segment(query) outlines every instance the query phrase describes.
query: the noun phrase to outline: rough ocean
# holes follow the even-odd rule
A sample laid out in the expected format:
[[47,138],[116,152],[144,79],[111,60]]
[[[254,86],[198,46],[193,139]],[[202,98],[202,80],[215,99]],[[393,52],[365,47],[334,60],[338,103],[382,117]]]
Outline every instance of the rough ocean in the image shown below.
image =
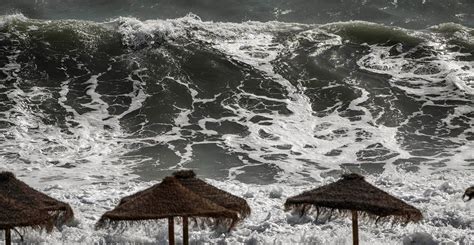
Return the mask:
[[[8,0],[0,2],[0,170],[12,171],[29,185],[71,205],[76,213],[74,222],[50,234],[32,232],[25,234],[25,242],[51,244],[167,244],[167,227],[164,221],[118,230],[95,230],[94,225],[102,213],[113,208],[121,198],[156,183],[178,169],[193,169],[201,178],[248,201],[253,213],[229,234],[196,226],[190,230],[191,243],[242,244],[352,244],[350,218],[328,220],[284,212],[283,205],[285,199],[302,191],[335,181],[343,172],[363,173],[368,181],[420,209],[425,217],[419,224],[395,225],[362,221],[360,228],[361,244],[474,244],[474,202],[466,203],[461,199],[464,189],[474,184],[474,1],[437,0],[397,1],[358,0],[346,1],[249,1],[138,1],[132,0],[98,1],[51,0],[19,1]],[[180,243],[180,226],[176,226],[176,239]]]

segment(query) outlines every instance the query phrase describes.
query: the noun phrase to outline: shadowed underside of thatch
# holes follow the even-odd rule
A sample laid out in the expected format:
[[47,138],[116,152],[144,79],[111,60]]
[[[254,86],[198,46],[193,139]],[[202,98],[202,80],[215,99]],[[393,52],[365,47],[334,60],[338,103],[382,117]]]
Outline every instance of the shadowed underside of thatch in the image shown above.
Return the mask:
[[29,206],[23,204],[13,199],[10,199],[1,194],[0,195],[0,229],[12,229],[16,227],[30,227],[34,229],[46,229],[47,231],[51,231],[53,226],[53,221],[50,215],[45,211]]
[[9,172],[0,172],[0,193],[2,194],[7,198],[12,199],[27,206],[35,207],[41,210],[47,211],[51,217],[52,217],[56,224],[62,224],[70,221],[73,217],[73,212],[71,206],[63,202],[57,200],[51,197],[32,188],[25,183],[19,180],[15,177],[13,173]]
[[354,210],[364,212],[366,217],[370,219],[390,219],[394,221],[416,222],[422,219],[422,215],[420,211],[414,207],[366,182],[362,176],[355,174],[345,175],[336,182],[308,191],[302,193],[296,196],[288,198],[285,204],[285,209],[292,209],[298,211],[302,214],[315,211],[317,215],[324,213],[332,213],[336,215],[345,215],[349,211]]
[[146,190],[125,198],[126,202],[122,200],[118,206],[114,209],[105,213],[99,221],[96,227],[101,227],[107,225],[112,225],[116,222],[126,221],[132,223],[143,220],[153,220],[174,217],[184,217],[211,218],[221,223],[225,223],[232,227],[239,219],[237,213],[222,207],[210,201],[195,194],[183,186],[174,177],[166,177],[162,182]]
[[241,218],[243,219],[250,215],[251,210],[248,204],[245,199],[238,197],[211,185],[202,180],[195,177],[195,173],[191,170],[184,170],[173,173],[173,176],[179,180],[181,184],[193,192],[225,208],[235,211],[239,213]]

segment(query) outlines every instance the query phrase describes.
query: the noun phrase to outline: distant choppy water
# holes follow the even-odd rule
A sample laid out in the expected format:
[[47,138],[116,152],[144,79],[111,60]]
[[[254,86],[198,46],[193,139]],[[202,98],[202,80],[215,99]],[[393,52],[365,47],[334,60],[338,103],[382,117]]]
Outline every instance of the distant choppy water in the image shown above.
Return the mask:
[[132,16],[143,19],[164,19],[181,17],[191,12],[199,16],[205,21],[239,22],[251,20],[264,22],[275,20],[285,22],[291,22],[315,24],[321,24],[338,21],[361,20],[386,24],[402,27],[420,29],[440,23],[454,22],[473,27],[474,23],[474,2],[470,0],[338,0],[293,0],[289,1],[281,0],[222,0],[218,1],[208,0],[197,1],[191,0],[2,0],[0,4],[0,14],[11,14],[15,12],[22,12],[26,17],[41,19],[71,19],[104,20],[121,16]]

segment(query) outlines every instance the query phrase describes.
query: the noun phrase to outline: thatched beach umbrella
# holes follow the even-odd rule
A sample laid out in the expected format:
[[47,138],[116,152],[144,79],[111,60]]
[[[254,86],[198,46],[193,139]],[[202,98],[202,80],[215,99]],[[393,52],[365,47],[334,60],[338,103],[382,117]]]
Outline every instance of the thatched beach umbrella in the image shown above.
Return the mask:
[[465,201],[470,201],[474,196],[474,186],[472,186],[470,187],[465,190],[465,192],[462,197],[464,199],[466,197],[467,197],[469,198]]
[[0,193],[0,229],[4,230],[5,234],[5,245],[11,245],[11,229],[14,229],[16,227],[31,227],[34,229],[46,229],[47,231],[51,231],[53,226],[53,222],[51,217],[46,211],[30,206],[24,204],[13,199],[9,198]]
[[[128,197],[123,198],[117,207],[111,211],[106,212],[101,218],[97,224],[98,227],[123,221],[130,222],[134,222],[146,220],[168,219],[169,231],[169,243],[174,245],[174,217],[184,217],[211,218],[223,222],[227,222],[231,228],[239,219],[238,215],[235,211],[229,210],[199,196],[186,188],[174,177],[166,177],[162,182],[146,190]],[[188,226],[184,219],[183,226]],[[188,244],[187,238],[182,243]]]
[[15,177],[13,173],[9,172],[0,172],[0,193],[9,199],[13,199],[20,203],[25,204],[23,205],[34,207],[41,210],[47,211],[53,219],[56,224],[60,225],[66,222],[69,222],[73,217],[73,212],[70,206],[63,202],[57,200],[51,197],[32,188],[25,183],[19,180]]
[[[246,200],[242,198],[238,197],[220,189],[211,185],[200,179],[196,178],[195,172],[191,170],[181,170],[173,173],[173,176],[185,187],[196,194],[213,202],[225,208],[229,209],[238,213],[241,219],[243,219],[250,215],[251,210]],[[144,190],[130,196],[123,198],[120,202],[126,202],[126,201],[151,190],[153,187]]]
[[[220,189],[211,185],[200,179],[196,178],[196,174],[191,170],[182,170],[173,173],[173,175],[180,183],[189,190],[202,197],[209,200],[214,203],[227,209],[237,212],[239,215],[239,219],[243,219],[250,215],[251,210],[248,204],[245,199],[238,197]],[[137,195],[141,195],[151,190],[154,187],[151,187],[128,197],[122,199],[121,202],[126,202],[127,200],[132,199]],[[183,224],[183,235],[185,241],[188,237],[188,226]],[[183,223],[187,225],[188,217],[183,217]]]
[[346,214],[351,211],[353,226],[353,244],[358,244],[358,212],[376,220],[384,218],[391,219],[395,221],[416,222],[422,219],[422,215],[420,211],[414,207],[398,199],[370,184],[364,180],[364,177],[357,174],[343,175],[341,179],[336,182],[311,190],[287,199],[285,205],[286,209],[294,209],[302,212],[302,214],[308,212],[310,208],[315,208],[318,216],[319,213],[331,211],[335,209],[339,210],[341,214]]

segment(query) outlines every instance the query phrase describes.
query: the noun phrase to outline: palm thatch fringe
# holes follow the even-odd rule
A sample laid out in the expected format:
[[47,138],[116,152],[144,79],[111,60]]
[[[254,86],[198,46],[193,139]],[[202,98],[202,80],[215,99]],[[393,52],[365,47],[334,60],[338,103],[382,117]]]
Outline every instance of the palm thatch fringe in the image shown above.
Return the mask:
[[[301,216],[306,215],[314,215],[316,221],[322,216],[327,216],[328,223],[332,218],[350,218],[352,214],[352,210],[348,209],[340,209],[321,207],[320,206],[316,207],[308,204],[285,204],[286,211],[293,211]],[[404,216],[395,216],[391,215],[387,216],[380,216],[361,211],[358,211],[359,216],[359,220],[363,220],[368,223],[380,224],[391,223],[392,225],[398,223],[405,225],[411,221],[418,221],[418,217]]]
[[[108,228],[119,229],[120,227],[141,226],[143,227],[152,224],[160,225],[164,225],[165,223],[164,219],[155,219],[145,220],[141,219],[129,220],[115,220],[104,218],[100,220],[95,225],[96,229]],[[213,226],[224,225],[228,227],[234,227],[236,223],[233,219],[229,218],[221,218],[201,217],[195,218],[197,217],[189,217],[189,225],[193,227],[199,226],[205,226],[209,227]],[[183,224],[182,219],[179,217],[175,217],[175,224]]]
[[17,227],[11,228],[12,232],[14,232],[18,235],[22,237],[25,234],[30,234],[34,232],[41,234],[45,233],[43,232],[49,233],[53,231],[54,229],[54,223],[50,223],[50,225],[49,227],[41,226],[27,226]]
[[[163,219],[143,220],[111,220],[105,218],[96,223],[95,229],[102,229],[107,228],[112,229],[118,232],[122,232],[132,227],[147,227],[155,225],[160,226],[166,226],[167,222]],[[208,227],[212,229],[222,225],[226,227],[234,227],[236,222],[234,220],[226,218],[211,218],[205,217],[199,218],[193,217],[189,217],[189,227],[195,227],[204,228]],[[175,217],[175,224],[182,224],[182,220],[181,217]]]

